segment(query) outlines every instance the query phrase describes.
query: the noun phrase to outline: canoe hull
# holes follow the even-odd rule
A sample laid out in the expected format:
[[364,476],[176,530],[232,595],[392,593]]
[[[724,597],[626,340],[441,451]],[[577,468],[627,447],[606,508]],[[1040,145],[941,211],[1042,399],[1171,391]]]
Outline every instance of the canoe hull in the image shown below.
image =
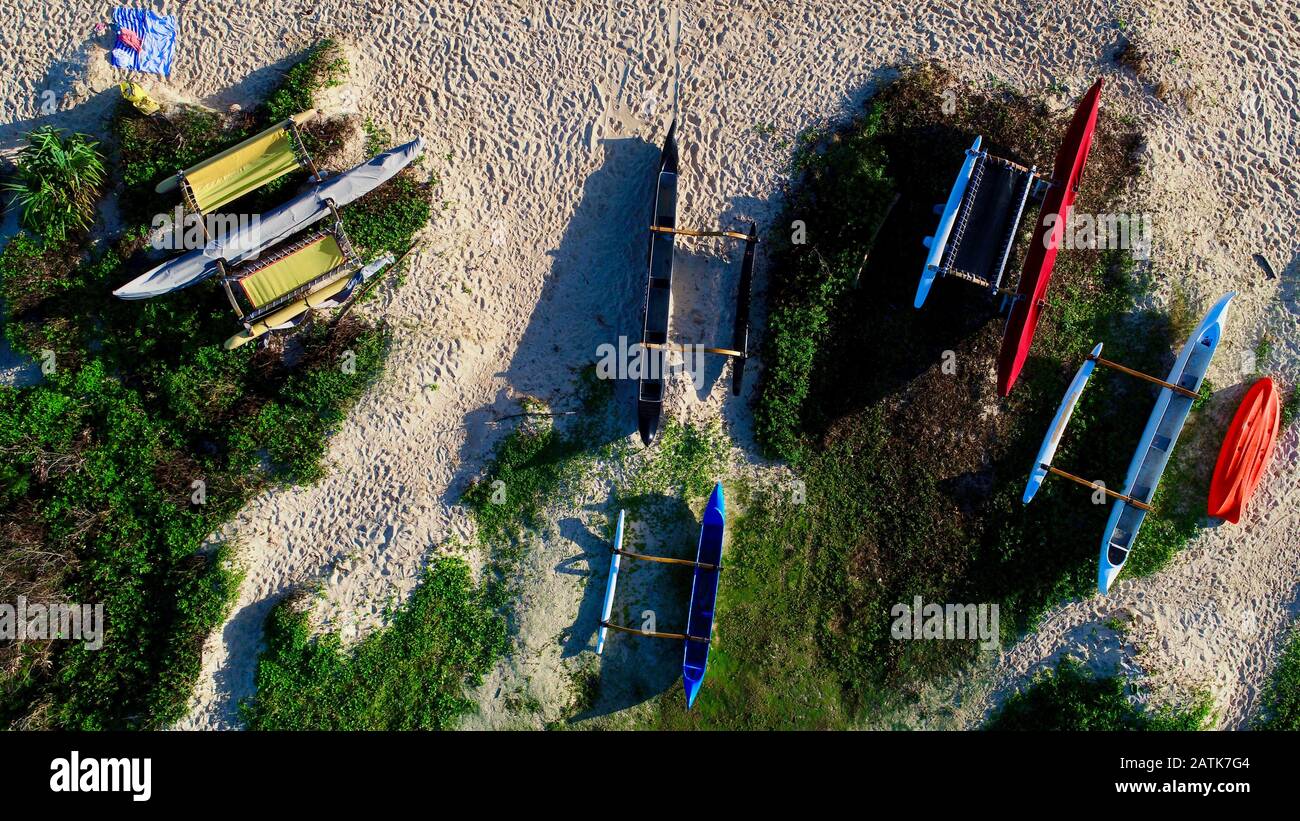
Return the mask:
[[1208,514],[1235,524],[1239,522],[1243,510],[1259,483],[1275,448],[1281,419],[1279,391],[1274,381],[1266,377],[1259,380],[1247,391],[1230,424],[1214,470],[1207,507]]
[[[642,344],[667,344],[671,309],[671,294],[675,238],[674,234],[649,231],[646,286],[644,294]],[[643,372],[639,378],[637,412],[639,434],[646,447],[654,443],[659,429],[666,386],[667,358],[663,350],[642,349]],[[678,166],[678,153],[674,120],[666,137],[657,174],[651,226],[676,229]]]
[[[1134,455],[1125,480],[1124,494],[1149,505],[1195,400],[1162,387]],[[1236,293],[1231,291],[1214,305],[1184,346],[1166,381],[1193,391],[1198,391],[1221,338],[1228,307]],[[1107,594],[1130,554],[1147,512],[1122,500],[1115,500],[1101,543],[1098,577],[1099,593]]]
[[[719,578],[725,527],[725,503],[722,485],[717,483],[705,508],[697,550],[696,562],[711,565],[716,569],[695,567],[689,611],[687,636],[709,639],[712,635]],[[692,707],[699,693],[707,667],[710,643],[687,639],[685,643],[683,662],[683,677],[688,709]]]
[[1015,383],[1029,353],[1055,261],[1066,218],[1076,196],[1079,182],[1088,157],[1097,119],[1103,82],[1099,78],[1080,101],[1055,161],[1053,183],[1045,196],[1030,246],[1025,259],[1013,306],[1005,328],[998,360],[997,386],[999,395],[1007,396]]

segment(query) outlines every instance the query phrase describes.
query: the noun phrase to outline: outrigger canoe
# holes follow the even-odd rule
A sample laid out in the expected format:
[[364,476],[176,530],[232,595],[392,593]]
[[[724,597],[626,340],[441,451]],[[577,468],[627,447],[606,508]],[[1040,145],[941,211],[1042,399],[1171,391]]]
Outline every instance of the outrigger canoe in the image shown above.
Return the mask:
[[[748,356],[749,313],[756,244],[759,240],[754,222],[750,221],[748,234],[730,230],[701,230],[678,227],[677,222],[679,173],[675,119],[669,129],[661,154],[649,233],[646,288],[644,293],[642,338],[640,343],[637,412],[639,433],[644,444],[650,446],[657,436],[662,414],[668,370],[667,351],[725,355],[733,360],[732,393],[739,395],[743,386],[744,366]],[[670,320],[675,241],[676,235],[723,238],[745,242],[733,332],[733,347],[725,348],[696,343],[688,345],[668,342]]]
[[1278,388],[1272,379],[1265,377],[1256,382],[1246,393],[1229,426],[1213,474],[1208,502],[1208,514],[1234,523],[1239,521],[1243,508],[1253,494],[1272,455],[1280,428],[1280,402]]
[[1161,477],[1195,400],[1190,394],[1197,393],[1221,338],[1228,307],[1236,293],[1230,292],[1220,299],[1211,309],[1183,348],[1166,381],[1171,387],[1162,387],[1129,468],[1124,485],[1124,498],[1114,501],[1101,544],[1098,581],[1099,592],[1106,594],[1125,564],[1148,511]]
[[1103,82],[1099,78],[1079,103],[1065,138],[1055,158],[1053,181],[1044,198],[1035,231],[1025,259],[1010,314],[1005,328],[998,360],[997,384],[999,395],[1007,396],[1015,383],[1029,353],[1068,214],[1077,193],[1079,181],[1088,157],[1097,119]]
[[113,292],[115,296],[128,300],[146,299],[188,287],[217,274],[222,260],[229,267],[257,257],[262,251],[332,214],[330,205],[343,206],[363,196],[393,177],[423,152],[423,139],[418,139],[380,154],[365,163],[315,185],[305,193],[260,215],[259,219],[241,225],[237,231],[210,241],[203,249],[195,249],[167,261],[136,278]]
[[688,708],[692,707],[702,685],[706,670],[713,628],[725,526],[725,502],[721,483],[717,483],[705,509],[699,538],[689,611],[687,635],[704,641],[686,640],[683,661],[683,676]]
[[[680,641],[684,643],[682,671],[688,709],[693,705],[699,693],[706,672],[712,636],[725,529],[725,502],[721,483],[717,483],[710,496],[704,512],[695,560],[658,556],[622,550],[625,515],[620,511],[614,542],[597,638],[596,653],[602,654],[609,629],[643,637]],[[686,632],[660,632],[613,623],[611,619],[622,557],[662,564],[693,567],[694,571]]]
[[643,316],[642,349],[642,368],[639,381],[637,412],[639,434],[645,445],[650,446],[657,436],[663,408],[667,359],[665,349],[644,347],[650,345],[666,345],[668,340],[675,237],[670,231],[676,228],[678,168],[678,151],[675,134],[676,126],[675,120],[670,127],[661,153],[652,213],[652,227],[669,229],[669,231],[650,231]]

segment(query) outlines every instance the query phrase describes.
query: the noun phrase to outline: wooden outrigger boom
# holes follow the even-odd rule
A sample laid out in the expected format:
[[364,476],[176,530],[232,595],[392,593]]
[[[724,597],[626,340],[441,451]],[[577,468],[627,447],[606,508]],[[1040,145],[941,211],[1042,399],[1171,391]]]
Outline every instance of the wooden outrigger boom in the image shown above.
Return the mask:
[[619,625],[602,620],[601,625],[602,629],[611,629],[619,632],[651,638],[658,638],[709,643],[711,638],[692,636],[686,634],[651,631]]
[[1105,359],[1098,356],[1094,357],[1088,357],[1104,367],[1156,384],[1193,399],[1199,398],[1198,394],[1183,387]]
[[713,237],[728,238],[747,242],[758,242],[759,238],[755,235],[723,230],[711,231],[704,230],[684,229],[651,225],[649,230],[660,233],[694,237]]
[[672,343],[644,343],[642,347],[652,350],[658,350],[684,352],[692,352],[698,347],[701,352],[733,357],[745,358],[748,354],[738,350],[697,345],[691,345]]
[[1100,490],[1106,495],[1112,498],[1123,500],[1141,509],[1149,511],[1154,509],[1143,502],[1108,488],[1104,484],[1087,480],[1050,465],[1042,465],[1048,472],[1066,479],[1093,490]]
[[641,554],[620,550],[614,550],[618,554],[629,558],[657,563],[680,565],[685,566],[700,567],[711,570],[721,570],[720,566],[690,560]]

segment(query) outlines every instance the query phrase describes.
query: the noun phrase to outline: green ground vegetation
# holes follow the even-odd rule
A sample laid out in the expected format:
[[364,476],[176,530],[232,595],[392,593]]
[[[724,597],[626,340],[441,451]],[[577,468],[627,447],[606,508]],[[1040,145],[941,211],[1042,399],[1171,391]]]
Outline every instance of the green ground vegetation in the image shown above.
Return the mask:
[[1282,652],[1270,680],[1263,693],[1259,709],[1253,723],[1257,729],[1270,730],[1300,730],[1300,630],[1294,627],[1283,645]]
[[[1181,339],[1171,316],[1137,307],[1149,278],[1124,251],[1063,250],[1032,355],[1010,399],[997,398],[992,374],[1003,325],[995,301],[959,281],[937,283],[923,311],[910,307],[924,253],[919,240],[934,229],[933,203],[942,202],[963,152],[977,133],[997,155],[1048,168],[1070,113],[1050,114],[1042,103],[1006,89],[971,87],[933,66],[905,70],[844,127],[800,140],[786,212],[769,238],[769,320],[763,347],[765,371],[754,405],[756,435],[767,454],[790,461],[795,476],[789,484],[737,488],[714,655],[704,694],[692,713],[665,707],[660,726],[835,727],[870,721],[921,699],[925,686],[975,661],[974,642],[892,641],[890,608],[897,602],[998,603],[1004,641],[1030,630],[1047,606],[1095,591],[1098,543],[1108,509],[1077,487],[1050,481],[1028,508],[1020,502],[1029,466],[1068,380],[1096,341],[1105,341],[1107,356],[1155,373],[1166,370]],[[1055,461],[1075,473],[1120,482],[1155,395],[1147,386],[1106,373],[1094,377]],[[1194,534],[1206,480],[1175,460],[1125,573],[1154,572]],[[1077,207],[1086,213],[1115,210],[1122,187],[1138,173],[1132,158],[1140,137],[1103,110]],[[1199,415],[1195,412],[1179,450],[1195,453]],[[1011,277],[1028,240],[1023,230]]]
[[456,721],[475,706],[465,695],[465,685],[476,685],[508,646],[505,618],[486,602],[486,590],[474,585],[468,565],[459,558],[438,558],[430,566],[412,595],[393,615],[391,623],[372,633],[354,647],[344,649],[337,633],[312,634],[308,614],[289,599],[274,608],[266,624],[266,649],[258,662],[256,696],[243,707],[250,730],[438,730],[454,728]]
[[[386,328],[355,318],[315,321],[289,341],[224,351],[220,343],[237,327],[217,284],[209,282],[148,301],[126,302],[112,298],[109,291],[159,262],[146,246],[150,215],[169,212],[176,199],[153,194],[156,181],[246,136],[276,114],[270,104],[259,120],[189,108],[147,118],[126,104],[115,114],[111,155],[127,230],[96,242],[82,232],[66,235],[24,231],[0,251],[0,290],[6,339],[40,366],[44,377],[36,386],[0,389],[0,598],[104,604],[108,623],[103,649],[92,651],[69,641],[0,646],[0,725],[33,728],[147,728],[164,726],[184,715],[206,636],[222,621],[239,585],[238,560],[231,545],[204,547],[206,539],[259,491],[271,484],[311,482],[323,475],[325,440],[382,371],[389,338]],[[430,200],[427,187],[413,186],[378,198],[382,207],[361,199],[354,215],[364,252],[373,253],[407,244]],[[339,79],[334,69],[290,72],[289,87],[272,96],[299,104],[321,83]],[[433,572],[428,583],[456,590],[455,568]]]
[[1187,708],[1149,710],[1136,701],[1126,691],[1125,679],[1120,676],[1097,676],[1068,655],[1056,665],[1037,674],[1029,685],[1012,694],[986,722],[984,729],[1007,731],[1025,730],[1058,731],[1193,731],[1204,729],[1211,718],[1212,707],[1209,697],[1202,696]]

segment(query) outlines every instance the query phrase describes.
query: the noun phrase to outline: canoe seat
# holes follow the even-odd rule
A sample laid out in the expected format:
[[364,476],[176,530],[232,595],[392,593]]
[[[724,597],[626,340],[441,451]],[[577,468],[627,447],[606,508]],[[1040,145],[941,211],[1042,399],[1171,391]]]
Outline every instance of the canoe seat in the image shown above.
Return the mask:
[[649,288],[644,328],[644,341],[661,344],[667,342],[667,332],[669,324],[669,317],[671,290],[666,288]]
[[1162,452],[1167,452],[1171,444],[1170,436],[1158,434],[1153,437],[1152,443],[1152,447]]
[[319,233],[292,245],[256,264],[237,270],[235,277],[248,300],[256,308],[262,308],[277,299],[347,264],[348,258],[333,233]]
[[965,272],[972,281],[993,289],[1000,287],[1009,254],[1014,243],[1031,188],[1038,177],[1034,171],[1025,169],[984,152],[978,159],[958,212],[954,228],[940,264],[941,270]]
[[664,383],[661,379],[657,380],[643,379],[640,383],[639,399],[643,401],[652,402],[663,402]]
[[[246,329],[254,322],[274,312],[282,306],[317,292],[351,276],[360,268],[361,264],[343,228],[341,219],[335,209],[335,222],[331,228],[311,232],[301,239],[281,244],[260,258],[234,268],[222,279],[227,295]],[[236,286],[251,310],[247,313],[241,308],[232,286]]]
[[1145,501],[1149,500],[1152,492],[1152,488],[1138,485],[1134,487],[1133,493],[1131,495],[1135,498]]
[[209,213],[300,168],[308,169],[315,173],[315,167],[297,129],[297,123],[311,115],[307,112],[281,122],[233,147],[180,172],[175,179],[179,183],[187,205],[197,213]]

